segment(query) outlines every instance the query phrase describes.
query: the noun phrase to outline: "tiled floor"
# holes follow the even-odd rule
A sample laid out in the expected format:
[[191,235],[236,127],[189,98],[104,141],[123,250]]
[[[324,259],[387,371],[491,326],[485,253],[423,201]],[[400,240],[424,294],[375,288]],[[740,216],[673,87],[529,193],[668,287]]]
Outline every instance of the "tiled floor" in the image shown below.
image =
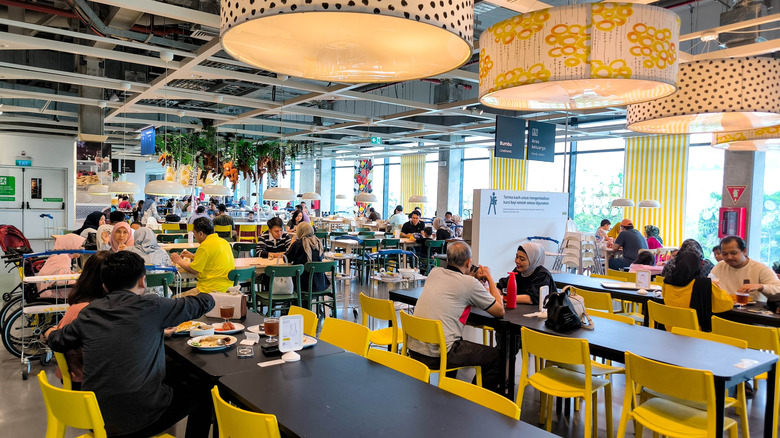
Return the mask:
[[[43,368],[38,362],[33,363],[30,379],[24,382],[21,377],[21,368],[19,359],[0,348],[0,408],[0,437],[41,437],[45,435],[46,421],[45,410],[37,381],[34,377],[41,369],[45,369],[51,381],[56,381],[53,371],[55,366],[54,362]],[[761,382],[756,396],[748,400],[751,436],[759,436],[763,433],[764,394],[765,382]],[[563,421],[553,422],[553,431],[556,435],[570,437],[583,436],[582,416],[580,412],[576,412]],[[537,392],[528,389],[523,400],[521,420],[537,425],[539,415],[539,397]],[[354,282],[345,284],[352,299],[350,304],[345,298],[340,302],[339,317],[354,320],[352,303],[357,303],[360,291],[366,290],[367,286]],[[616,433],[622,407],[624,389],[624,381],[621,375],[613,378],[613,424]],[[606,437],[603,394],[599,396],[599,437]],[[14,276],[0,275],[0,291],[10,290],[18,278]],[[467,328],[466,338],[480,343],[483,336],[474,329]],[[382,285],[373,290],[373,295],[387,298],[387,289]],[[66,437],[74,437],[80,435],[75,431],[70,430]],[[346,296],[342,289],[341,296]],[[518,356],[518,373],[520,365]],[[516,376],[516,382],[520,379]]]

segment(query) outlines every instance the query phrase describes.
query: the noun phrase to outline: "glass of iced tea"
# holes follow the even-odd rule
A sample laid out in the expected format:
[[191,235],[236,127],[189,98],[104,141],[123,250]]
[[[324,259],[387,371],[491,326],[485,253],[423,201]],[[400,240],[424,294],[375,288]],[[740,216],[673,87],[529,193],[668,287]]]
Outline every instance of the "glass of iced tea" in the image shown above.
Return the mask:
[[234,306],[220,306],[220,316],[224,319],[224,323],[227,323],[229,319],[233,317],[234,313]]
[[265,318],[264,323],[264,331],[267,337],[268,335],[267,343],[275,343],[278,339],[277,337],[279,333],[279,318]]
[[744,306],[748,304],[749,294],[748,292],[737,292],[736,295],[736,300],[737,304],[740,309],[744,308]]

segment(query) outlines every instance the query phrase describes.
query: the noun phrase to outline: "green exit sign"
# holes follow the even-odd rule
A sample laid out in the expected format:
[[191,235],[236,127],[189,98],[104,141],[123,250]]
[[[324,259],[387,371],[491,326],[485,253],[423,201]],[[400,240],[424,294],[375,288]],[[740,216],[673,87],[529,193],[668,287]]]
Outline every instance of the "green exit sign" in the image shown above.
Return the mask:
[[371,144],[382,144],[382,138],[380,137],[371,137]]

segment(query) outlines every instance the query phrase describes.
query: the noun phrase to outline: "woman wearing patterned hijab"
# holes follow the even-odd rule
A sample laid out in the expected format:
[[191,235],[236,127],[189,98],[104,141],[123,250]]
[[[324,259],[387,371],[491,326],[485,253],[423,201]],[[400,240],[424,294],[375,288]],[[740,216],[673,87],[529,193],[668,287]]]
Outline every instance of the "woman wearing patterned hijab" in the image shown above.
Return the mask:
[[655,249],[663,247],[663,240],[660,236],[660,231],[658,227],[653,225],[645,225],[644,229],[646,240],[647,238],[648,249]]
[[[314,231],[311,225],[307,222],[302,222],[297,225],[295,235],[295,239],[286,253],[287,261],[292,264],[297,264],[304,265],[309,262],[318,262],[322,261],[323,247],[322,242],[314,235]],[[324,273],[315,273],[311,292],[317,292],[322,291],[328,288],[330,284]],[[301,290],[309,293],[309,273],[305,272],[301,276]]]
[[[714,266],[710,261],[704,258],[702,247],[695,239],[686,239],[679,248],[677,255],[683,252],[691,252],[695,254],[700,261],[700,275],[703,277],[707,277]],[[661,276],[665,277],[670,276],[675,269],[677,256],[676,256],[665,263]]]

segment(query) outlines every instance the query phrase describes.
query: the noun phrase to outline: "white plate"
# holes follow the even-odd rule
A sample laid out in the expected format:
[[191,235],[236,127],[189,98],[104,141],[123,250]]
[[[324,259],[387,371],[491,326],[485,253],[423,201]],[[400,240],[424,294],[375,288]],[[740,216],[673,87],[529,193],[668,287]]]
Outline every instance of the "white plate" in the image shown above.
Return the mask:
[[304,335],[303,347],[301,348],[307,348],[312,347],[317,344],[317,339],[313,337],[306,335]]
[[[202,336],[194,338],[189,339],[186,343],[194,348],[205,351],[215,351],[224,349],[237,343],[237,339],[236,337],[224,335],[220,334],[221,335]],[[224,337],[229,338],[229,342],[226,345],[220,346],[207,347],[194,345],[193,344],[205,338],[209,338],[212,337]]]
[[260,328],[260,325],[255,325],[247,327],[246,326],[246,330],[250,332],[259,334],[265,336],[265,334],[264,330]]
[[[188,335],[190,334],[190,330],[182,330],[184,331],[180,331],[174,332],[174,335]],[[194,322],[198,322],[205,326],[210,326],[212,325],[201,321],[196,321]]]
[[236,329],[223,331],[221,328],[223,323],[216,323],[211,325],[214,327],[215,334],[231,334],[238,333],[244,330],[245,326],[239,323],[233,323]]

